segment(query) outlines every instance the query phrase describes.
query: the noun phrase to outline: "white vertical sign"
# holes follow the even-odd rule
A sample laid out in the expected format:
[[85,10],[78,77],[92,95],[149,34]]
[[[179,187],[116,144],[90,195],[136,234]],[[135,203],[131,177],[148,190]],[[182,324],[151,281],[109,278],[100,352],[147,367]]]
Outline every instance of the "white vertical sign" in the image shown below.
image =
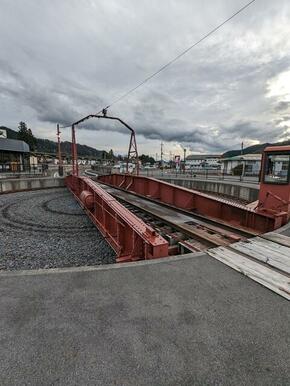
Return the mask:
[[4,129],[0,129],[0,138],[7,138],[7,131]]

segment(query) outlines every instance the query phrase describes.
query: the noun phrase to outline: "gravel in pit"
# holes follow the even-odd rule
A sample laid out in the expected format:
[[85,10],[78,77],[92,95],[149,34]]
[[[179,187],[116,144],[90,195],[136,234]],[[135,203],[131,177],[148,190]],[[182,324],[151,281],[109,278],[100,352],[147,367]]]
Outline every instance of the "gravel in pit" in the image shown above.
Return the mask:
[[65,188],[57,188],[38,191],[20,192],[0,195],[0,270],[34,269],[97,265],[115,263],[115,253],[81,208],[70,192]]

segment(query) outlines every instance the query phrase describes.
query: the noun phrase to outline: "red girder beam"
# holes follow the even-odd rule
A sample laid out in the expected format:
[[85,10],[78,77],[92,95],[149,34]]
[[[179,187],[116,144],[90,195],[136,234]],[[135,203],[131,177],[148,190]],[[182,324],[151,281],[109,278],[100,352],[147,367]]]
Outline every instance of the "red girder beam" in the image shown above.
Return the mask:
[[169,183],[152,178],[140,176],[132,176],[121,174],[114,174],[110,175],[102,176],[98,178],[101,182],[138,194],[174,207],[189,211],[208,218],[216,220],[229,225],[256,233],[262,233],[273,230],[281,226],[281,217],[268,214],[258,213],[251,209],[238,204],[233,203],[221,198],[212,196],[196,191],[177,186]]
[[117,255],[117,262],[132,261],[146,259],[153,259],[168,256],[168,242],[155,232],[156,231],[146,224],[122,205],[108,193],[90,179],[85,177],[72,176],[68,176],[65,181],[67,186],[71,191],[84,209],[92,221],[100,231],[115,251]]

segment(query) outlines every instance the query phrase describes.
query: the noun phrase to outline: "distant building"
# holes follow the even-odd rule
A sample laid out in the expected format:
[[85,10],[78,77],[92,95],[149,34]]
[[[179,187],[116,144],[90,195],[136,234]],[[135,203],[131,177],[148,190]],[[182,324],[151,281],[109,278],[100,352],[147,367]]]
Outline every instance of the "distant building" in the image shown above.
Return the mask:
[[24,171],[28,170],[30,166],[30,162],[29,158],[30,156],[30,152],[29,145],[25,142],[20,140],[10,139],[0,136],[0,172],[17,172]]
[[236,168],[240,168],[240,174],[258,176],[261,168],[261,162],[262,154],[244,154],[246,155],[241,155],[233,157],[227,158],[220,158],[221,165],[221,169],[222,173],[227,174],[235,174]]
[[186,157],[185,165],[186,169],[219,169],[220,167],[220,163],[221,155],[202,154],[204,155],[190,155]]

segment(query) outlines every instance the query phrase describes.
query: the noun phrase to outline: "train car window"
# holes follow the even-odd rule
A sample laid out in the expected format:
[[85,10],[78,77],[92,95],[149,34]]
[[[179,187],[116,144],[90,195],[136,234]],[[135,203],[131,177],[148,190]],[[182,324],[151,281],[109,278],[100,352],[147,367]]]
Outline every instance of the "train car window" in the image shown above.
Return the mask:
[[284,184],[288,182],[289,182],[289,171],[290,155],[284,154],[271,154],[269,155],[268,155],[266,160],[265,171],[264,182],[274,183],[279,184]]

